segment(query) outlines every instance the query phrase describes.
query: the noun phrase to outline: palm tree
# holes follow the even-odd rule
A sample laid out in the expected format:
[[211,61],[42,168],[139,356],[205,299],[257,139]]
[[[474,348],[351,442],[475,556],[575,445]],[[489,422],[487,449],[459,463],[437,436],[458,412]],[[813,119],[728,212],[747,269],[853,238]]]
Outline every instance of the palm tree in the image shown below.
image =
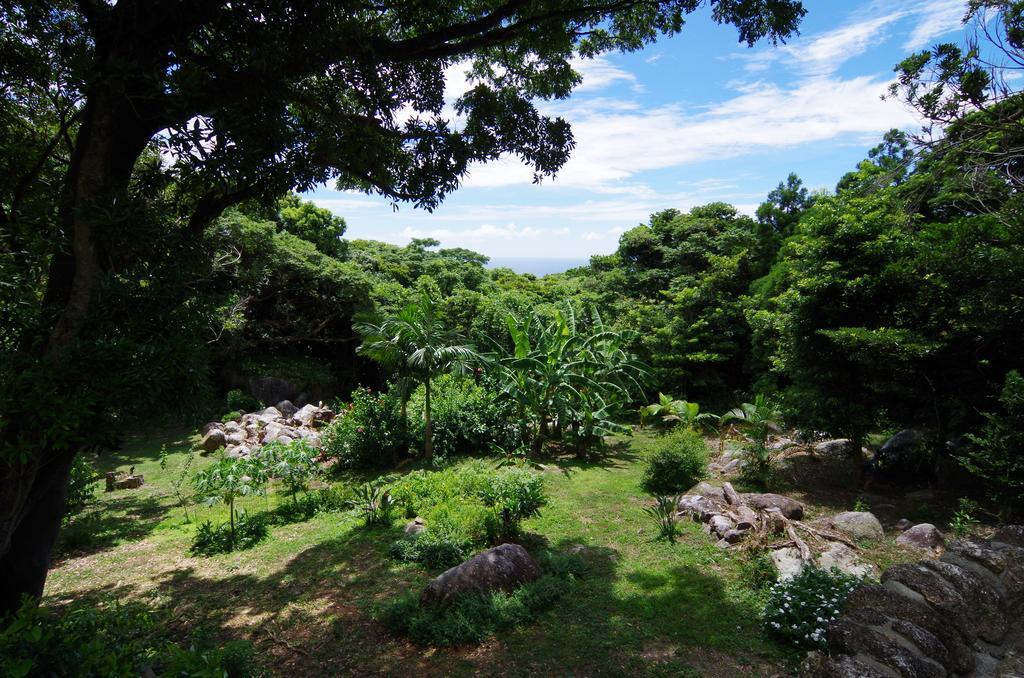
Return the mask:
[[[397,373],[400,385],[403,380],[423,382],[425,390],[424,421],[425,425],[424,452],[428,461],[432,455],[431,379],[446,372],[467,372],[471,364],[482,361],[482,357],[469,345],[464,337],[443,327],[437,317],[433,300],[424,292],[419,301],[407,305],[398,315],[387,317],[378,323],[359,322],[354,328],[365,337],[357,352],[371,358]],[[406,385],[403,389],[403,410],[409,389]]]

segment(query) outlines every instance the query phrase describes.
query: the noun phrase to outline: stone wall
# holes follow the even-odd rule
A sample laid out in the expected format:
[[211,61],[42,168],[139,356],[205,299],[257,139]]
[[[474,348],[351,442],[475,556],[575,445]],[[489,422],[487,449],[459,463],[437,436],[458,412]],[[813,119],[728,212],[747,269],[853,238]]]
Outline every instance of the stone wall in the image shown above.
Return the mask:
[[828,653],[811,653],[801,668],[801,675],[813,678],[933,677],[952,676],[1024,676],[1024,526],[1007,526],[997,531],[990,540],[952,540],[942,558],[892,566],[882,575],[881,584],[862,586],[851,595],[844,612],[829,628]]

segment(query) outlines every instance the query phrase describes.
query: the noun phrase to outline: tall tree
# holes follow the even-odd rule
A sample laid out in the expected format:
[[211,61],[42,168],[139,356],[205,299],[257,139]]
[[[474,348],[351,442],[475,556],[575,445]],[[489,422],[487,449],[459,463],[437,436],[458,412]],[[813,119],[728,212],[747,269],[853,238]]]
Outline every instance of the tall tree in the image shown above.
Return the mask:
[[[41,594],[71,462],[78,448],[97,442],[97,416],[110,406],[95,386],[117,372],[120,363],[88,366],[82,355],[124,334],[124,317],[100,311],[99,299],[129,263],[157,261],[166,251],[152,246],[165,232],[193,245],[222,210],[242,200],[267,199],[329,181],[430,209],[457,187],[471,164],[513,154],[532,167],[538,180],[557,171],[575,144],[567,122],[540,115],[533,101],[567,96],[579,79],[569,60],[614,49],[635,50],[659,36],[679,32],[685,16],[708,3],[714,21],[736,25],[741,41],[779,40],[794,31],[804,12],[799,0],[453,0],[377,4],[352,1],[216,0],[0,0],[0,87],[4,93],[0,122],[16,141],[2,141],[6,177],[0,183],[0,256],[27,284],[13,303],[20,328],[4,339],[0,487],[0,612],[14,608],[22,593]],[[457,123],[443,112],[446,69],[463,62],[474,84],[455,104]],[[140,197],[167,197],[171,216],[163,230],[140,228]],[[143,155],[159,146],[149,171],[164,183],[138,181]],[[29,268],[14,262],[30,251]]]
[[431,385],[434,378],[446,372],[467,372],[470,365],[482,359],[462,336],[445,328],[438,318],[433,300],[424,293],[418,302],[407,305],[398,315],[386,318],[378,324],[364,323],[357,325],[357,330],[364,335],[364,341],[357,351],[394,369],[399,378],[403,403],[408,400],[408,381],[414,379],[423,383],[425,391],[424,418],[424,454],[427,459],[433,459],[431,405]]

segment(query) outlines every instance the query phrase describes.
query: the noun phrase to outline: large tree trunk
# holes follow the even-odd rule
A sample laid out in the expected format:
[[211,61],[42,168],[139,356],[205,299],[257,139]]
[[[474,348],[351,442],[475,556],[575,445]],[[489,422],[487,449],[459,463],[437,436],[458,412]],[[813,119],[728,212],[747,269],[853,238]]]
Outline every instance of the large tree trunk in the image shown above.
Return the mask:
[[[67,383],[81,383],[74,352],[94,308],[95,297],[104,272],[99,258],[97,231],[122,203],[136,162],[155,130],[139,119],[127,98],[102,91],[92,92],[84,110],[73,153],[60,198],[58,218],[65,233],[69,234],[69,251],[54,253],[44,299],[45,313],[56,311],[47,342],[38,342],[35,369],[56,375],[56,391],[33,394],[37,401],[44,404],[55,397],[74,398],[86,395]],[[34,412],[29,420],[18,422],[17,440],[5,441],[25,455],[26,460],[9,459],[0,461],[0,519],[0,616],[17,608],[23,595],[40,597],[65,508],[68,479],[77,444],[87,444],[98,432],[89,430],[71,431],[69,447],[55,450],[45,441],[60,412],[56,407]],[[76,378],[69,380],[60,378],[62,373]]]

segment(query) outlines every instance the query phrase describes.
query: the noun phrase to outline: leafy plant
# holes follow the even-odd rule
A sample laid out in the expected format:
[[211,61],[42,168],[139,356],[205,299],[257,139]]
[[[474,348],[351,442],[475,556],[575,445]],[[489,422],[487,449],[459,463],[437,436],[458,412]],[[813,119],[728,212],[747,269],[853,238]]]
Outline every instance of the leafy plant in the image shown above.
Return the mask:
[[243,415],[242,416],[242,412],[236,410],[232,410],[223,415],[221,419],[221,423],[235,422],[239,421]]
[[229,510],[229,527],[230,543],[235,544],[235,529],[236,515],[234,507],[236,498],[262,493],[264,485],[267,479],[265,466],[257,456],[249,459],[228,457],[222,459],[199,472],[193,480],[197,493],[208,504],[225,503]]
[[525,585],[511,593],[497,592],[490,595],[467,594],[459,597],[450,605],[444,608],[420,607],[417,595],[410,594],[399,599],[383,610],[382,621],[392,631],[407,636],[414,642],[425,645],[450,646],[481,642],[500,630],[532,622],[556,601],[571,592],[575,585],[574,575],[547,574],[536,581]]
[[683,427],[679,427],[655,439],[648,454],[641,484],[646,491],[656,495],[663,495],[677,493],[687,490],[706,476],[709,452],[706,442],[696,431]]
[[[183,462],[179,471],[172,482],[171,488],[179,505],[183,512],[186,524],[190,522],[187,498],[182,490],[188,477],[196,455],[196,450],[190,447]],[[162,470],[166,470],[168,462],[168,454],[166,445],[162,445],[159,454],[159,465]]]
[[275,441],[262,447],[259,454],[268,471],[270,477],[280,480],[291,495],[294,504],[298,506],[298,492],[308,490],[309,482],[319,474],[320,468],[317,462],[320,452],[304,440],[296,440],[285,444]]
[[745,446],[744,473],[752,480],[768,488],[774,475],[775,455],[768,448],[767,442],[769,435],[780,431],[781,412],[767,396],[758,393],[753,403],[744,403],[721,417],[720,422],[724,425],[731,425],[741,430],[749,443]]
[[73,516],[81,512],[94,497],[98,481],[100,476],[89,459],[86,453],[78,453],[73,460],[70,472],[65,513],[65,520],[69,520]]
[[251,517],[243,510],[239,510],[231,524],[223,524],[215,525],[211,520],[206,520],[197,527],[190,549],[193,554],[206,556],[251,548],[265,539],[269,533],[268,526],[262,516],[255,516]]
[[863,579],[845,574],[836,569],[826,570],[813,567],[804,567],[795,577],[772,585],[763,612],[763,622],[767,632],[785,643],[801,649],[825,649],[826,635],[829,623],[838,617],[850,593],[862,583]]
[[855,501],[852,510],[856,512],[868,512],[871,510],[869,505],[866,503],[862,497],[858,496]]
[[516,468],[506,468],[491,476],[481,490],[479,495],[485,504],[496,509],[500,522],[498,538],[501,541],[511,541],[518,537],[522,520],[540,514],[540,509],[548,503],[544,487],[543,477],[524,469]]
[[497,468],[513,467],[527,468],[543,471],[546,467],[542,464],[530,458],[528,448],[521,446],[513,448],[504,448],[492,442],[489,447],[492,453],[499,457],[497,464]]
[[979,522],[976,516],[980,508],[978,503],[968,498],[961,497],[958,501],[957,507],[950,522],[950,528],[956,535],[962,537],[967,535],[977,526]]
[[[442,459],[465,454],[479,454],[493,445],[514,446],[518,444],[518,429],[509,423],[507,408],[498,404],[498,394],[466,377],[453,374],[442,374],[432,382],[431,412],[432,416],[433,455]],[[409,418],[411,436],[417,440],[424,439],[425,385],[421,385],[412,393],[409,403],[413,415]]]
[[659,538],[663,538],[671,543],[675,543],[678,532],[678,527],[676,514],[681,495],[673,496],[655,496],[655,505],[643,507],[643,511],[654,520],[658,527],[659,533]]
[[386,318],[378,323],[360,322],[354,327],[365,338],[358,351],[388,367],[400,369],[399,375],[421,381],[424,387],[424,454],[429,461],[433,455],[433,429],[431,400],[433,379],[446,372],[465,372],[471,364],[482,361],[480,357],[461,335],[444,327],[436,312],[434,301],[429,294],[423,293],[418,301],[408,305],[397,315]]
[[400,457],[407,453],[410,440],[406,420],[400,416],[396,397],[392,394],[375,393],[372,389],[360,388],[352,392],[350,405],[341,408],[337,417],[327,426],[322,435],[322,448],[325,456],[336,459],[341,468],[355,469],[378,468],[397,463]]
[[709,423],[715,421],[717,416],[707,413],[700,413],[700,405],[695,402],[690,402],[679,399],[674,399],[659,392],[658,397],[658,402],[643,406],[639,409],[641,429],[647,421],[653,419],[666,424],[673,424],[680,423],[691,428],[700,423]]
[[465,536],[449,530],[431,528],[419,534],[401,539],[393,543],[390,552],[393,558],[409,562],[418,562],[430,569],[446,569],[461,563],[470,555],[472,544]]
[[263,406],[259,400],[240,389],[232,389],[227,392],[226,397],[226,405],[229,412],[253,412],[262,408]]
[[378,525],[386,526],[392,524],[395,504],[389,491],[386,487],[373,483],[365,483],[354,490],[355,497],[351,504],[359,512],[367,526]]

